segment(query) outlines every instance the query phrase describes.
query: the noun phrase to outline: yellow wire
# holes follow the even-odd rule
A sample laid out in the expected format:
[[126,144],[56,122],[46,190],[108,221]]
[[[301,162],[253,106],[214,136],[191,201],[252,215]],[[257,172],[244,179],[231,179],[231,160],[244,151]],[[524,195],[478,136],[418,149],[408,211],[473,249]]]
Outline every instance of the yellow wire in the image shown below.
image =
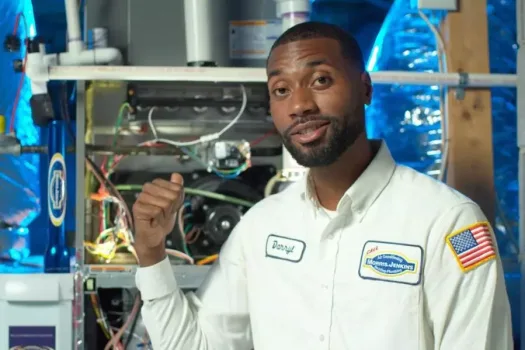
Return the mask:
[[[92,82],[87,88],[85,94],[85,113],[86,119],[85,142],[86,144],[90,144],[92,142],[93,134],[93,120],[94,98],[94,88],[95,86]],[[93,179],[92,173],[86,170],[85,177],[85,190],[86,198],[89,198],[92,191]]]
[[209,263],[213,262],[218,258],[218,254],[214,254],[214,255],[209,256],[200,260],[195,264],[197,265],[205,265]]
[[97,322],[105,335],[109,340],[111,337],[109,330],[105,327],[104,320],[100,311],[100,308],[96,298],[95,294],[91,294],[91,300],[94,311],[97,318]]

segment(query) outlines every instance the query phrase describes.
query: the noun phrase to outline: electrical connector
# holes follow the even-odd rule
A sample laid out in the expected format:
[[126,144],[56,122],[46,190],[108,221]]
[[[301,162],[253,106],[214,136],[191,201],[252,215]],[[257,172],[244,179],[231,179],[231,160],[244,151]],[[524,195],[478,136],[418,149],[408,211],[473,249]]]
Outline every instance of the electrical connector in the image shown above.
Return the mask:
[[214,141],[220,138],[220,134],[219,133],[215,133],[213,134],[205,135],[200,137],[199,140],[202,143],[206,143]]

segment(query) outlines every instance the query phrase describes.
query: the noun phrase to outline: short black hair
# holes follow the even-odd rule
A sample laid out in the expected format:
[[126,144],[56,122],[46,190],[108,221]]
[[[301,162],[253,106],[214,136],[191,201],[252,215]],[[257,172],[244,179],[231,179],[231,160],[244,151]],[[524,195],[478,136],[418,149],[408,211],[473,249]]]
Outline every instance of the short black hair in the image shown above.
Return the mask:
[[357,41],[352,35],[341,28],[335,25],[321,22],[309,21],[294,26],[285,31],[274,43],[271,48],[269,57],[276,47],[286,44],[302,40],[322,38],[327,38],[336,40],[340,44],[343,56],[356,66],[360,71],[365,71],[365,63],[363,57],[362,51]]

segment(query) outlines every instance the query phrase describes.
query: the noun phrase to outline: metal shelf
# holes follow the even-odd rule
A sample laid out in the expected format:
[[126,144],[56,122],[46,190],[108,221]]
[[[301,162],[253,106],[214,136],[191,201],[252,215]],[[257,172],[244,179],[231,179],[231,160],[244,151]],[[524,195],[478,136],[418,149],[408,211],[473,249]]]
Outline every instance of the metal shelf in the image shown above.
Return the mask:
[[[85,265],[86,286],[85,289],[88,292],[96,288],[123,288],[127,289],[136,287],[135,282],[135,273],[137,269],[137,265]],[[210,266],[174,265],[172,265],[173,271],[180,288],[185,289],[195,289],[199,287],[210,270]]]

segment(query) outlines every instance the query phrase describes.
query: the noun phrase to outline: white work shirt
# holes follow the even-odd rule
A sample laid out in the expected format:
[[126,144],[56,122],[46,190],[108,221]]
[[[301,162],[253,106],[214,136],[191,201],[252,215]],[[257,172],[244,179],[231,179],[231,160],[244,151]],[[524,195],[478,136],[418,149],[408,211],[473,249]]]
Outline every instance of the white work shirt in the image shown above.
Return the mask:
[[178,287],[167,259],[154,266],[138,269],[136,280],[144,301],[143,317],[155,350],[251,350],[385,350],[513,350],[510,311],[501,263],[492,231],[479,207],[469,199],[439,182],[408,168],[395,164],[387,147],[383,144],[371,164],[346,193],[333,214],[319,207],[310,196],[306,180],[260,202],[247,213],[235,229],[206,280],[196,293],[183,294]]

